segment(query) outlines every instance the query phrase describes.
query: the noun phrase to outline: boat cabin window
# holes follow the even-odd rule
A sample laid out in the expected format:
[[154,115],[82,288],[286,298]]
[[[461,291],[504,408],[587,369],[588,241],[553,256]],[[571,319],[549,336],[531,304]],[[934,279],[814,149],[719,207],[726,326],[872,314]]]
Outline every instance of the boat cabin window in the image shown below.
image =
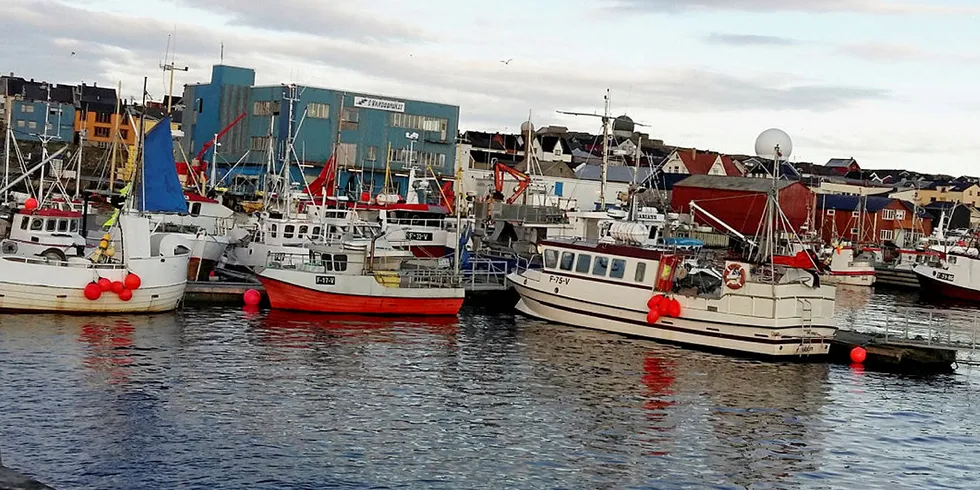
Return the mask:
[[201,209],[202,205],[200,202],[196,202],[191,204],[190,209],[190,215],[193,216],[199,216],[200,214]]
[[53,232],[55,231],[56,223],[57,220],[52,219],[50,220],[46,220],[46,223],[45,230],[49,232]]
[[548,249],[544,251],[545,267],[552,269],[556,268],[558,260],[558,250]]
[[637,282],[643,282],[645,274],[646,264],[645,262],[638,262],[635,269],[634,280]]
[[61,232],[67,232],[68,230],[68,220],[66,219],[59,219],[58,222],[58,231]]
[[626,265],[626,261],[621,259],[613,259],[611,263],[610,278],[622,279],[625,274]]
[[587,254],[579,254],[576,264],[576,272],[581,273],[588,273],[591,263],[591,256]]
[[79,228],[79,221],[74,219],[70,221],[70,231],[73,232],[77,232]]
[[948,256],[947,258],[947,262],[950,264],[956,264],[957,262],[956,257],[954,256]]
[[21,217],[20,227],[23,231],[27,229],[29,225],[30,219],[29,217]]
[[273,223],[270,227],[270,235],[272,238],[276,238],[278,233],[278,225]]
[[593,275],[602,276],[606,276],[608,269],[609,261],[609,257],[597,256],[592,271]]
[[324,267],[324,271],[332,271],[333,267],[332,256],[329,254],[321,254],[321,262]]
[[571,271],[573,266],[574,260],[574,253],[570,252],[565,252],[562,254],[560,266],[561,270]]
[[294,237],[295,227],[294,225],[284,225],[283,237],[287,239],[290,239]]
[[333,256],[334,270],[339,272],[343,272],[347,270],[347,258],[348,258],[346,254],[337,254]]
[[34,231],[41,231],[43,228],[43,219],[41,218],[32,218],[31,225],[31,230]]
[[312,229],[312,236],[315,238],[319,238],[321,234],[321,227],[319,226],[314,226]]
[[308,225],[301,225],[300,227],[299,225],[299,230],[297,236],[302,238],[307,236],[308,234]]

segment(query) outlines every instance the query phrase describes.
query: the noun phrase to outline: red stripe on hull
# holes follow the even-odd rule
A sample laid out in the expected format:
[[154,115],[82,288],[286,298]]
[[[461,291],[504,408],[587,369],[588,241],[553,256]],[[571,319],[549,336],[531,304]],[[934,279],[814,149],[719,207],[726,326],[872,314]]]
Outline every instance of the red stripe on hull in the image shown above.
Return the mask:
[[980,302],[980,291],[961,287],[942,282],[926,276],[917,273],[918,279],[921,287],[920,291],[924,296],[942,299],[955,299],[973,302]]
[[263,277],[259,277],[273,308],[289,310],[328,313],[351,313],[371,315],[457,315],[463,303],[463,298],[398,298],[354,295],[322,292]]
[[447,255],[445,246],[433,245],[427,246],[411,246],[407,247],[413,254],[416,258],[439,258],[444,257]]

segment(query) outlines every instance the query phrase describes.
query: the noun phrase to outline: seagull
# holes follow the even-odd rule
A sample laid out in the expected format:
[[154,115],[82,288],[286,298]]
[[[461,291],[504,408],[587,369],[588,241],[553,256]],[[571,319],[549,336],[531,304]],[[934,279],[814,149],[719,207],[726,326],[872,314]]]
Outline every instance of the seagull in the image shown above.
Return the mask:
[[511,58],[505,61],[503,60],[501,60],[501,63],[505,64],[509,64],[513,59],[514,58]]
[[71,54],[71,56],[75,56],[76,54],[76,52],[72,51]]

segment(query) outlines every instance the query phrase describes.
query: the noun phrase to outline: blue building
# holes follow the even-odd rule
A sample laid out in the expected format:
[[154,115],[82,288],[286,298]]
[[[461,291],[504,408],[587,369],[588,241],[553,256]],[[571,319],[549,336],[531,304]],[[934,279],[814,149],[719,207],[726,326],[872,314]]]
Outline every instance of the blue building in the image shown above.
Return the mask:
[[242,107],[238,94],[244,84],[254,82],[254,70],[216,65],[209,85],[187,85],[185,95],[184,131],[193,137],[186,142],[188,155],[196,154],[204,144],[242,112],[247,111],[246,118],[220,140],[219,163],[236,161],[247,153],[245,163],[235,171],[261,173],[272,155],[272,161],[279,165],[284,161],[291,133],[293,153],[289,157],[290,162],[301,162],[306,176],[301,175],[297,165],[294,177],[312,180],[336,151],[340,172],[340,187],[350,192],[372,189],[375,194],[383,187],[386,165],[390,170],[393,184],[399,194],[406,195],[408,164],[451,180],[455,168],[459,111],[458,106],[341,90],[290,85],[248,87],[247,106]]
[[47,135],[52,141],[72,142],[74,138],[74,128],[75,108],[73,87],[65,85],[57,85],[14,77],[5,76],[0,79],[0,83],[4,97],[4,111],[11,111],[10,118],[12,129],[17,139],[21,141],[40,141],[43,135]]

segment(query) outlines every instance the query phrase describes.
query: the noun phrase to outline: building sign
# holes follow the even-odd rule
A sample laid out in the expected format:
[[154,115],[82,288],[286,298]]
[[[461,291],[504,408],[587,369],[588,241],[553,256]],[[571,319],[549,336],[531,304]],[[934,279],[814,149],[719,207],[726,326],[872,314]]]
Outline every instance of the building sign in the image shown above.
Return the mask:
[[354,96],[354,106],[395,112],[405,112],[405,102],[371,98],[368,97]]

